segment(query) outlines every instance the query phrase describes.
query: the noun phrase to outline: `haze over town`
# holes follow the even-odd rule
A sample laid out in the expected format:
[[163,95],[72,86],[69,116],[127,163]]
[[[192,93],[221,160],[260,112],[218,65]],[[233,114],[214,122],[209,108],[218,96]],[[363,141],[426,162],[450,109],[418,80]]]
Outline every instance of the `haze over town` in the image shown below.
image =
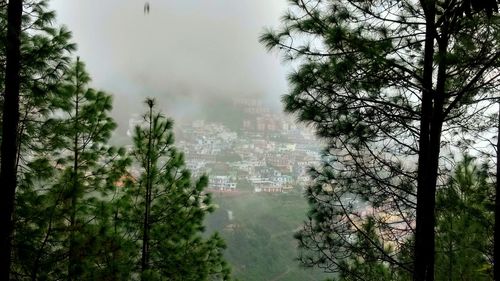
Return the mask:
[[54,0],[49,3],[57,12],[58,22],[68,26],[78,44],[78,54],[86,64],[93,78],[93,87],[106,90],[114,95],[114,117],[120,125],[120,132],[125,131],[131,113],[141,113],[140,105],[145,97],[157,97],[160,106],[168,116],[175,118],[176,122],[202,118],[219,103],[232,103],[232,99],[244,97],[259,99],[277,113],[281,111],[280,97],[286,93],[286,70],[277,53],[271,55],[257,40],[266,27],[279,24],[279,18],[286,7],[286,0],[230,1],[209,1],[189,0],[185,1],[159,0],[149,0],[151,11],[147,16],[143,11],[144,0],[90,0],[82,1]]

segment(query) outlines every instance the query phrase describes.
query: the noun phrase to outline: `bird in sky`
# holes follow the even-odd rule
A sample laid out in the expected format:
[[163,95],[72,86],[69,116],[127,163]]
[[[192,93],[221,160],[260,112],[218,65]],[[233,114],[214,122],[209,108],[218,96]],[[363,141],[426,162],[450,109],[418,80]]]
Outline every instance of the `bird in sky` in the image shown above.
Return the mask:
[[150,10],[150,7],[149,2],[145,2],[144,7],[144,14],[149,14]]

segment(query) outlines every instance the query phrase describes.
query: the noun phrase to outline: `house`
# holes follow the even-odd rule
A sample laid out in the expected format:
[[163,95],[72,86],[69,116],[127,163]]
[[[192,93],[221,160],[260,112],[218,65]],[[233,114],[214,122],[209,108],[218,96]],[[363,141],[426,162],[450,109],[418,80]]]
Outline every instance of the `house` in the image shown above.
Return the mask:
[[255,180],[255,178],[252,182],[254,185],[254,192],[258,193],[262,192],[271,193],[275,193],[282,192],[282,186],[275,183],[275,182],[263,179],[264,180]]
[[237,185],[230,177],[226,176],[213,176],[209,177],[209,188],[214,190],[223,192],[230,191],[235,191]]

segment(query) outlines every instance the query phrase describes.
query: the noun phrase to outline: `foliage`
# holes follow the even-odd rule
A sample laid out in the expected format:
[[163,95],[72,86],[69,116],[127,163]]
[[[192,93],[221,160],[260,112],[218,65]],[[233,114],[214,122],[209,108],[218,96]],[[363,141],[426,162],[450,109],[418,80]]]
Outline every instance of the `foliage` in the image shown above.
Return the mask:
[[[321,268],[328,272],[338,272],[344,276],[350,275],[350,270],[344,263],[345,259],[362,259],[368,255],[382,263],[390,264],[391,278],[396,279],[415,273],[416,280],[433,280],[435,199],[437,186],[444,184],[440,176],[448,172],[441,160],[443,146],[448,151],[467,150],[475,145],[472,137],[492,127],[486,116],[493,99],[492,90],[498,86],[498,65],[500,54],[497,49],[499,31],[496,17],[484,17],[478,14],[464,17],[461,3],[454,1],[311,1],[293,0],[282,20],[282,26],[276,30],[270,30],[260,37],[263,44],[270,49],[278,49],[295,69],[289,76],[292,91],[283,97],[286,111],[294,114],[299,120],[315,127],[318,135],[327,142],[324,152],[323,166],[310,172],[314,182],[307,189],[306,197],[311,207],[306,224],[298,234],[299,244],[303,251],[299,260],[306,266]],[[357,247],[357,240],[351,237],[368,237],[372,227],[375,233],[384,233],[377,239],[369,239],[364,247]],[[414,236],[414,254],[403,259]],[[373,221],[369,229],[363,228],[361,222],[370,217]],[[362,279],[351,274],[352,279]],[[388,244],[392,247],[380,247]]]
[[206,239],[202,236],[204,216],[213,211],[210,194],[206,194],[204,190],[208,183],[208,178],[204,175],[193,183],[189,172],[185,167],[183,154],[177,151],[173,145],[174,139],[172,131],[173,122],[157,112],[153,100],[147,100],[148,111],[144,116],[144,123],[135,127],[133,155],[136,161],[140,174],[136,182],[130,182],[128,195],[134,203],[131,207],[132,212],[129,216],[136,225],[126,231],[138,230],[136,238],[141,243],[142,251],[141,260],[137,260],[137,267],[142,280],[230,280],[230,271],[221,254],[226,245],[217,233]]
[[[209,215],[206,220],[207,232],[218,231],[227,243],[226,257],[232,268],[234,277],[244,281],[278,280],[297,281],[309,281],[326,279],[327,275],[316,269],[307,269],[300,266],[296,263],[297,250],[293,235],[294,231],[299,227],[302,221],[303,214],[307,209],[307,205],[299,194],[278,194],[247,193],[234,196],[226,194],[214,195],[214,202],[218,207],[213,214]],[[231,221],[227,212],[231,212]]]
[[[437,198],[436,247],[436,280],[440,281],[455,280],[493,280],[492,264],[493,220],[493,185],[489,180],[488,165],[477,166],[474,158],[466,155],[456,166],[447,184],[438,190]],[[383,262],[378,251],[360,251],[359,255],[347,257],[342,262],[344,269],[337,279],[341,281],[350,280],[411,280],[411,276],[395,272],[390,263]],[[381,238],[386,234],[374,232],[374,222],[373,217],[367,217],[359,226],[364,229],[354,239],[354,247],[364,248],[376,242],[381,247],[386,247],[386,252],[391,252],[390,244],[383,246]],[[404,260],[411,257],[411,251],[401,251],[399,259]],[[411,249],[414,239],[409,239],[403,249]]]
[[57,91],[58,109],[44,124],[51,127],[46,136],[55,142],[50,154],[33,150],[30,155],[29,170],[24,173],[18,196],[16,234],[15,242],[18,279],[31,278],[94,280],[96,275],[107,269],[106,261],[98,252],[105,251],[113,252],[104,241],[117,241],[107,236],[109,231],[106,226],[108,197],[114,188],[114,184],[124,172],[129,161],[125,156],[125,150],[110,147],[106,144],[116,124],[107,116],[111,108],[111,97],[104,93],[86,87],[89,80],[82,63],[78,61],[66,74]]
[[[64,27],[54,28],[55,12],[48,10],[48,0],[24,1],[23,29],[21,41],[21,72],[20,123],[19,138],[22,143],[21,148],[27,150],[44,148],[44,145],[50,145],[50,142],[32,136],[37,130],[41,130],[40,125],[40,119],[46,117],[56,106],[52,101],[55,92],[60,80],[67,69],[70,59],[70,54],[76,49],[76,45],[70,41],[72,33]],[[6,31],[6,9],[2,9],[0,13],[0,29],[3,35]],[[5,77],[5,52],[0,52],[0,74]],[[5,36],[0,37],[0,49],[5,50]],[[0,79],[0,91],[4,92],[4,81]]]
[[[112,97],[103,92],[88,88],[89,77],[80,61],[70,65],[69,54],[76,48],[70,41],[70,32],[63,28],[53,28],[55,14],[47,9],[47,1],[37,1],[25,1],[22,38],[21,123],[19,133],[18,173],[20,177],[17,195],[12,278],[18,280],[132,280],[139,278],[136,269],[138,248],[136,233],[142,232],[143,225],[137,224],[128,217],[137,205],[132,201],[135,190],[124,188],[133,184],[131,173],[125,170],[130,161],[123,148],[112,147],[107,144],[116,125],[108,115],[111,110]],[[152,259],[156,268],[143,275],[147,279],[174,280],[228,280],[230,271],[222,258],[223,240],[216,234],[206,240],[201,237],[202,223],[205,212],[212,210],[209,197],[202,192],[207,183],[206,177],[191,185],[189,173],[183,166],[182,155],[170,146],[173,138],[169,129],[156,139],[167,136],[168,156],[172,157],[172,166],[164,165],[159,174],[162,178],[154,184],[166,184],[170,189],[161,196],[155,193],[151,211],[155,222],[150,234],[155,244]],[[5,13],[1,11],[0,26],[5,33]],[[177,224],[171,224],[170,215],[179,215]],[[170,234],[169,239],[162,239],[167,229]],[[2,62],[0,72],[6,71]],[[2,79],[0,86],[3,92],[4,83]],[[6,60],[2,51],[0,60]],[[6,45],[2,37],[0,45]]]
[[477,166],[475,159],[466,155],[463,160],[455,167],[454,173],[446,187],[438,191],[437,200],[436,255],[436,280],[493,280],[492,264],[493,224],[493,184],[488,181],[488,166]]

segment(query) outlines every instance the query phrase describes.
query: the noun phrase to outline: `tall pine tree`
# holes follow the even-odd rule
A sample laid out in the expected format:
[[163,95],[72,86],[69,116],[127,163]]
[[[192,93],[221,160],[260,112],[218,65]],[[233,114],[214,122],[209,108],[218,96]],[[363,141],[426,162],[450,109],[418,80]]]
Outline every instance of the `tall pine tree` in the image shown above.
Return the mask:
[[[321,1],[295,0],[285,15],[281,29],[268,31],[260,40],[270,49],[279,49],[297,68],[289,77],[292,87],[291,92],[283,98],[287,112],[296,113],[298,119],[315,127],[319,136],[327,142],[323,166],[311,172],[315,182],[307,189],[307,198],[311,202],[310,223],[299,234],[302,241],[317,241],[313,244],[301,244],[304,250],[302,263],[342,273],[346,270],[342,263],[343,258],[362,256],[373,250],[379,252],[378,258],[412,275],[415,281],[434,281],[436,189],[442,184],[439,176],[448,170],[441,157],[444,151],[453,151],[462,145],[458,140],[462,136],[483,129],[484,118],[500,82],[497,69],[500,56],[497,46],[500,32],[497,18],[472,11],[469,6],[490,16],[495,9],[489,6],[481,8],[480,1],[353,1],[349,0]],[[375,240],[363,249],[356,246],[349,237],[369,236],[358,223],[373,214],[375,231],[388,234],[382,237],[394,246],[396,253],[389,252]],[[415,241],[413,263],[399,260],[400,252],[407,250],[407,241]]]
[[137,262],[141,280],[230,280],[230,271],[223,257],[224,241],[216,234],[204,239],[202,234],[204,216],[213,211],[210,194],[203,192],[209,181],[205,175],[193,183],[189,172],[185,167],[183,154],[178,152],[173,145],[174,141],[172,130],[173,122],[157,112],[154,100],[148,98],[146,102],[148,109],[143,122],[135,128],[133,156],[136,160],[136,168],[139,173],[138,178],[128,189],[132,201],[136,203],[130,216],[136,222],[137,238],[140,242],[141,254]]
[[21,57],[21,38],[22,0],[13,0],[8,2],[7,23],[6,58],[5,83],[5,91],[2,112],[2,136],[0,148],[1,157],[0,174],[1,190],[2,194],[0,202],[0,279],[7,280],[10,278],[11,257],[13,224],[13,215],[17,182],[16,165],[17,147],[17,133],[19,122],[19,104]]
[[489,171],[486,165],[478,166],[474,158],[465,155],[463,160],[458,163],[446,187],[437,191],[436,228],[436,280],[493,280],[492,260],[493,254],[492,250],[493,234],[493,193],[494,185],[489,180]]
[[107,235],[112,235],[112,211],[110,202],[115,191],[115,184],[122,176],[129,161],[125,154],[125,150],[108,146],[107,143],[116,125],[108,115],[111,108],[111,96],[87,87],[90,80],[81,62],[77,61],[66,74],[63,81],[58,88],[55,103],[59,105],[59,110],[54,111],[50,119],[45,123],[52,130],[45,135],[58,145],[49,153],[32,154],[29,171],[24,174],[21,193],[16,237],[17,265],[19,278],[42,279],[93,280],[109,271],[106,255],[114,253],[120,241],[114,236],[115,243],[108,248],[102,248],[112,239]]
[[[15,172],[18,177],[17,182],[24,180],[20,176],[25,170],[29,169],[30,158],[34,150],[40,151],[42,150],[49,151],[52,146],[51,141],[40,136],[45,127],[44,120],[48,113],[54,108],[51,104],[51,97],[54,93],[54,89],[66,67],[69,60],[67,54],[74,49],[74,44],[69,43],[70,33],[64,28],[53,28],[54,13],[47,9],[47,1],[23,1],[24,16],[22,17],[20,38],[21,46],[20,60],[19,111],[19,125],[17,131],[16,149],[9,149],[15,152]],[[6,74],[6,58],[5,47],[9,41],[6,36],[7,32],[7,2],[0,3],[4,9],[0,9],[0,30],[2,34],[0,41],[0,72],[3,78]],[[5,94],[0,99],[3,108],[13,109],[12,105],[4,104]],[[0,80],[0,88],[3,93],[5,87],[5,80]],[[13,231],[14,239],[18,232]],[[8,252],[2,250],[2,255]],[[15,200],[19,205],[19,199]],[[20,209],[16,205],[16,210]],[[14,221],[17,215],[13,217]],[[7,205],[2,204],[5,208]]]

